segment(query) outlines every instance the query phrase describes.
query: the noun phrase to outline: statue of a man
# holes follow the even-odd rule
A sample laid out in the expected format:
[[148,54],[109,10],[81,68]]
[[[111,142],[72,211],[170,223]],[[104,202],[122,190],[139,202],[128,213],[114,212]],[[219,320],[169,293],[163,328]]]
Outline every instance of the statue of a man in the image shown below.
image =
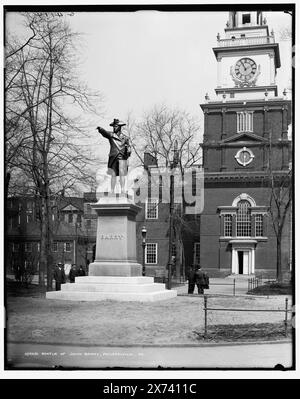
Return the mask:
[[108,174],[111,175],[111,192],[114,193],[116,182],[116,177],[119,176],[121,189],[121,193],[125,193],[125,181],[128,170],[127,160],[131,154],[131,149],[128,136],[124,135],[121,131],[122,126],[127,125],[117,119],[113,119],[115,120],[109,125],[113,127],[113,132],[109,132],[104,129],[98,126],[97,129],[101,135],[109,140],[110,144],[110,150],[108,162]]

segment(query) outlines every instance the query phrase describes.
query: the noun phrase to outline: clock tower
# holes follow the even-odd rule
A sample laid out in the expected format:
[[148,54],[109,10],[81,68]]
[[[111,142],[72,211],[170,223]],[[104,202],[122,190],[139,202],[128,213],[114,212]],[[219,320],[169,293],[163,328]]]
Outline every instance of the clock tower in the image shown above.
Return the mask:
[[[291,104],[285,93],[279,97],[276,81],[276,70],[281,67],[279,47],[275,40],[274,32],[270,30],[261,11],[231,11],[225,29],[225,37],[217,36],[217,46],[213,48],[217,64],[217,84],[213,98],[205,96],[206,102],[200,105],[204,113],[203,162],[205,176],[204,195],[204,209],[201,215],[200,238],[200,262],[212,276],[231,275],[249,275],[260,274],[274,277],[276,273],[276,238],[270,214],[270,175],[281,177],[289,171],[289,158],[291,142],[288,138]],[[285,226],[283,240],[286,244],[282,252],[282,264],[287,266],[289,259],[289,228]]]
[[213,49],[215,55],[217,60],[218,70],[217,79],[218,77],[216,92],[218,96],[222,96],[224,93],[235,98],[249,99],[263,97],[266,91],[269,97],[277,96],[276,75],[276,71],[280,66],[279,44],[275,42],[274,31],[270,33],[266,21],[261,12],[252,12],[230,12],[228,21],[225,30],[225,38],[221,39],[219,33],[217,36],[218,46]]

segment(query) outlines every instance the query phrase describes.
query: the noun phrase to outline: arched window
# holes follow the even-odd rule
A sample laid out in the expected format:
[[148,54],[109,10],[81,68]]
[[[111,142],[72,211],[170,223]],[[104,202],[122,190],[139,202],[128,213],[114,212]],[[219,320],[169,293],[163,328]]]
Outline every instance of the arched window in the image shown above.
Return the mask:
[[242,193],[235,198],[230,206],[219,206],[221,216],[220,220],[221,224],[221,235],[223,239],[228,239],[240,237],[249,238],[265,238],[265,228],[264,215],[267,214],[267,206],[257,206],[255,200],[248,194]]
[[238,209],[237,210],[237,223],[236,227],[237,231],[237,236],[240,237],[247,237],[251,236],[251,214],[250,210],[251,206],[250,202],[246,200],[240,200],[237,205]]

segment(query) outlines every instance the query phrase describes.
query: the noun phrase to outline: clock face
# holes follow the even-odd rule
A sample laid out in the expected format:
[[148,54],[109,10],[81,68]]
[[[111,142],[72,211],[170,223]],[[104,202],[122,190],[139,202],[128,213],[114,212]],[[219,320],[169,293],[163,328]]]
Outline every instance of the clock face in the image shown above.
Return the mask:
[[240,79],[244,81],[250,81],[255,75],[257,71],[257,66],[255,62],[252,59],[248,58],[241,58],[235,65],[235,75]]
[[239,150],[235,156],[235,157],[237,161],[240,165],[245,166],[251,163],[254,157],[254,155],[251,150],[245,147],[243,147],[243,148]]
[[245,151],[240,152],[239,156],[239,160],[242,164],[246,164],[249,163],[249,162],[251,158],[250,153],[246,150],[247,151],[243,150]]

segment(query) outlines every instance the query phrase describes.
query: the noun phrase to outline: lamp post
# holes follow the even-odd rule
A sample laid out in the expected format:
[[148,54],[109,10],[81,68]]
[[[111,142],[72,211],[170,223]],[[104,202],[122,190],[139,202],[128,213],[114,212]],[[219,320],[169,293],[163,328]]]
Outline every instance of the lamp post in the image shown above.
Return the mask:
[[173,236],[173,223],[174,201],[174,176],[172,171],[177,165],[179,161],[178,145],[178,141],[176,139],[174,142],[173,153],[174,151],[173,158],[173,162],[172,160],[170,170],[171,170],[170,181],[170,201],[169,234],[169,245],[168,264],[167,268],[168,270],[168,274],[167,289],[171,290],[172,263],[173,264],[172,258]]
[[146,243],[146,239],[147,231],[145,226],[144,225],[141,231],[142,237],[143,259],[142,268],[142,275],[145,276],[145,253]]
[[80,223],[76,221],[75,226],[75,233],[74,250],[74,262],[77,266],[78,258],[78,228],[80,228]]

